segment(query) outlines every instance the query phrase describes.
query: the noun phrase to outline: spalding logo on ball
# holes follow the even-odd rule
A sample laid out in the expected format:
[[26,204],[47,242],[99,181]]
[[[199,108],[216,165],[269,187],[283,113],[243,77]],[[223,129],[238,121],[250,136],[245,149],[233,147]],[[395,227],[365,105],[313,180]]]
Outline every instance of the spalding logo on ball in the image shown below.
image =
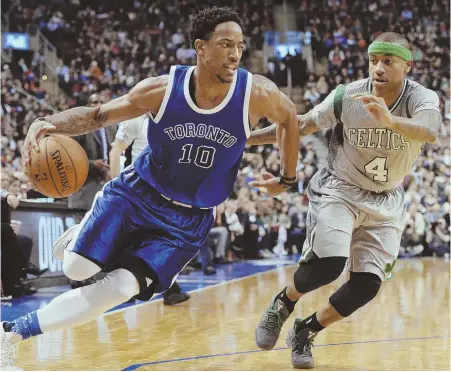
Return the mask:
[[39,143],[39,153],[32,149],[30,156],[31,161],[27,166],[27,173],[36,190],[49,197],[56,198],[63,198],[71,195],[80,189],[85,182],[88,174],[89,164],[87,156],[84,150],[76,141],[69,137],[58,135],[52,135],[42,139]]

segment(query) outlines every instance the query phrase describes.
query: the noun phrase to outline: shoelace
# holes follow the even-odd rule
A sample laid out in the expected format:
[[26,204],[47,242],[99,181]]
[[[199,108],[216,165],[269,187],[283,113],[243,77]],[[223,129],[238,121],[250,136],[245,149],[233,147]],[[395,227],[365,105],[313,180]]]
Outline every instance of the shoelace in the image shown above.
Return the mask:
[[268,309],[266,313],[265,312],[264,320],[267,326],[267,328],[274,331],[281,326],[282,320],[281,322],[280,316],[278,312],[272,309]]
[[312,355],[312,351],[311,350],[314,345],[313,344],[313,339],[308,340],[306,341],[302,340],[302,341],[295,337],[294,347],[292,348],[294,349],[300,353],[302,354],[305,353]]

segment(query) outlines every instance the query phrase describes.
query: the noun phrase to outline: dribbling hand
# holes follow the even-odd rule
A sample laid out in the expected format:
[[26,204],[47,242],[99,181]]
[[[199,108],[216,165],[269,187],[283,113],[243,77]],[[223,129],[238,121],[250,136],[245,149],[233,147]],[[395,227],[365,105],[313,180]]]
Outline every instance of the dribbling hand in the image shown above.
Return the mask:
[[25,165],[29,163],[31,158],[30,157],[31,149],[33,149],[37,152],[39,152],[39,141],[44,135],[49,133],[56,128],[52,124],[41,120],[39,120],[32,123],[29,128],[21,151],[22,155],[22,160]]

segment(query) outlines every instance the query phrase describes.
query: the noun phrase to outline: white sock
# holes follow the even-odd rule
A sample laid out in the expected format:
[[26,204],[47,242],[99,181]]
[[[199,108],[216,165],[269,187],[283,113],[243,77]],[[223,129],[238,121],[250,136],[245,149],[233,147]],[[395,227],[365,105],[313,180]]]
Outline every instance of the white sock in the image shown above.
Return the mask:
[[85,323],[94,319],[113,307],[122,303],[128,300],[139,293],[139,284],[136,278],[130,271],[123,269],[117,269],[109,274],[102,280],[91,285],[75,289],[62,294],[51,301],[48,305],[37,311],[37,315],[40,327],[43,333],[51,332],[57,330],[65,329]]

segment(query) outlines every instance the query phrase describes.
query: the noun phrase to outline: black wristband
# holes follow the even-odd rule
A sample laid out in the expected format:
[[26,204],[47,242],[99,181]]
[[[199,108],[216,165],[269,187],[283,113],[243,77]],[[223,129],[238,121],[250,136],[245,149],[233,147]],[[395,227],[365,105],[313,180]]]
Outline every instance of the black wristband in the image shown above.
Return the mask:
[[288,183],[296,182],[297,177],[296,176],[292,177],[287,177],[282,175],[279,177]]
[[295,181],[293,182],[286,182],[286,180],[281,177],[278,177],[278,183],[282,185],[283,187],[288,189],[292,187],[295,183]]

